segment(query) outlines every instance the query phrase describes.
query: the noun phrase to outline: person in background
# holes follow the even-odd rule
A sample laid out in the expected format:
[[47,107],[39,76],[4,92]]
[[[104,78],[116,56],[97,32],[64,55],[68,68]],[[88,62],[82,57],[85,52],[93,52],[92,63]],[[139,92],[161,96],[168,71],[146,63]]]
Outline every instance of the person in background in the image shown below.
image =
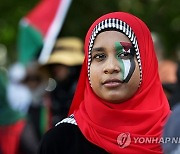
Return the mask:
[[64,154],[79,154],[81,153],[92,154],[96,153],[101,154],[109,153],[118,154],[142,154],[146,153],[151,154],[159,154],[163,152],[160,143],[147,143],[141,144],[134,141],[134,137],[141,137],[146,138],[150,137],[158,139],[162,137],[162,133],[163,127],[170,112],[169,104],[165,95],[159,78],[158,69],[158,64],[150,32],[145,23],[133,15],[123,12],[113,12],[104,15],[97,19],[90,27],[85,39],[85,58],[74,98],[69,112],[70,116],[64,119],[60,122],[52,129],[46,133],[42,140],[39,150],[39,154],[55,154],[59,153]]
[[46,92],[45,90],[47,86],[47,78],[43,72],[39,71],[40,65],[37,61],[33,61],[27,65],[26,68],[26,74],[23,80],[23,84],[25,84],[28,88],[31,94],[31,101],[27,114],[28,119],[28,123],[31,125],[33,130],[34,130],[36,138],[38,140],[38,144],[41,139],[42,135],[49,129],[47,125],[47,121],[46,116],[47,118],[46,106],[44,103],[44,97]]
[[172,112],[164,128],[163,135],[164,140],[167,141],[162,144],[163,149],[163,153],[166,154],[179,154],[180,152],[180,130],[179,132],[180,128],[180,101],[179,103],[173,106],[172,108]]
[[83,62],[84,55],[82,51],[82,42],[79,38],[73,37],[65,37],[57,40],[52,52],[46,64],[42,65],[35,61],[30,62],[26,67],[25,74],[22,80],[22,84],[27,87],[31,95],[31,99],[27,114],[27,123],[34,133],[34,143],[38,144],[45,132],[51,128],[58,122],[67,116],[70,104],[72,100],[76,86],[77,81],[82,62]]
[[8,77],[7,94],[7,98],[9,103],[12,108],[13,109],[20,112],[25,115],[27,114],[31,101],[32,97],[31,93],[29,89],[26,84],[23,83],[23,81],[26,75],[26,69],[24,65],[18,62],[16,62],[9,67],[8,72]]
[[177,87],[178,78],[177,75],[178,65],[175,61],[166,59],[165,59],[159,62],[159,73],[161,82],[163,86],[164,91],[168,99],[169,100],[172,96],[172,95],[175,91]]
[[81,40],[79,38],[75,37],[61,37],[63,38],[58,38],[56,42],[53,50],[47,62],[42,68],[45,72],[45,69],[48,75],[49,73],[49,84],[46,90],[49,91],[49,102],[45,104],[49,104],[49,113],[51,124],[50,128],[51,127],[64,118],[68,115],[69,108],[73,97],[80,71],[81,66],[84,58],[84,55],[82,50],[83,48],[83,44]]
[[73,37],[66,37],[57,39],[56,43],[50,56],[46,64],[42,65],[35,61],[29,63],[26,67],[26,74],[23,80],[23,84],[25,84],[29,89],[32,97],[29,109],[27,114],[28,118],[28,122],[32,127],[32,128],[35,133],[36,140],[40,141],[45,132],[51,128],[58,122],[62,119],[67,116],[69,108],[74,92],[79,74],[80,68],[83,61],[84,56],[82,50],[82,42],[79,38]]
[[156,32],[151,32],[151,34],[154,46],[156,54],[158,61],[159,62],[163,60],[164,59],[165,59],[164,47],[161,40],[160,35]]
[[[175,85],[175,87],[169,98],[169,102],[172,109],[174,106],[175,106],[180,103],[180,63],[177,63],[177,67],[176,74],[177,81]],[[172,85],[174,85],[173,83]]]
[[27,122],[27,120],[24,113],[17,110],[13,109],[8,101],[7,94],[7,89],[8,81],[7,72],[6,72],[0,68],[0,117],[0,149],[2,153],[3,154],[21,154],[19,153],[28,154],[34,154],[37,150],[37,146],[38,146],[31,128]]
[[173,102],[169,100],[175,99],[174,98],[174,93],[176,93],[178,86],[178,75],[177,77],[178,64],[175,60],[171,59],[169,59],[165,57],[164,48],[161,41],[160,37],[157,33],[153,32],[154,33],[151,33],[155,49],[155,50],[158,60],[159,66],[158,64],[158,68],[161,84],[162,82],[163,89],[168,99],[171,107],[172,107],[174,103],[170,103]]

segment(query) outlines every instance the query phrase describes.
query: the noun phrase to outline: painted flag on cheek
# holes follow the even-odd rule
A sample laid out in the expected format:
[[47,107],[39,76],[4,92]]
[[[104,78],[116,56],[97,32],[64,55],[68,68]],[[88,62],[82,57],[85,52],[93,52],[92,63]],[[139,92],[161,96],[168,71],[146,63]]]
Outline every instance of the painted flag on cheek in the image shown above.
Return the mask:
[[135,69],[135,63],[133,55],[134,55],[131,43],[125,42],[115,42],[115,47],[117,56],[116,56],[118,61],[119,61],[120,66],[121,70],[121,80],[125,82],[128,82],[130,79]]
[[59,32],[60,32],[62,26],[68,10],[72,0],[41,0],[37,6],[29,12],[26,16],[21,19],[19,28],[18,43],[17,47],[18,47],[18,61],[26,65],[29,61],[33,60],[39,53],[39,62],[41,63],[45,63],[49,57],[50,54],[54,44]]

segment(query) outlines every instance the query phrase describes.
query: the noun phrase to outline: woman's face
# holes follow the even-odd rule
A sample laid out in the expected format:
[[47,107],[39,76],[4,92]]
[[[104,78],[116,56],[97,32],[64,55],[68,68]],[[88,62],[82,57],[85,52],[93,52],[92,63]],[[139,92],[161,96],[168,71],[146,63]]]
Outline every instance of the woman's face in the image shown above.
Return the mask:
[[106,31],[99,34],[95,40],[94,45],[92,51],[92,59],[90,69],[90,80],[92,88],[96,95],[105,100],[112,103],[120,103],[127,100],[133,96],[137,90],[139,86],[140,80],[140,73],[139,68],[134,51],[131,43],[127,36],[119,32],[113,31]]
[[55,79],[57,81],[63,81],[68,78],[68,77],[70,73],[69,67],[64,65],[59,64],[55,64],[50,67],[52,74],[52,75]]

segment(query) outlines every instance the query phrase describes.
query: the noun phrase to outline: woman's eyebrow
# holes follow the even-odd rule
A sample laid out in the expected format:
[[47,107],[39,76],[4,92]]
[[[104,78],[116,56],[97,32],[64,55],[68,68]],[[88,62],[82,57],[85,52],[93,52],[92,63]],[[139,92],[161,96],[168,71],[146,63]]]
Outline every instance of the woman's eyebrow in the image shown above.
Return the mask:
[[105,48],[101,47],[94,47],[92,50],[92,52],[94,52],[97,51],[95,52],[100,51],[105,51]]

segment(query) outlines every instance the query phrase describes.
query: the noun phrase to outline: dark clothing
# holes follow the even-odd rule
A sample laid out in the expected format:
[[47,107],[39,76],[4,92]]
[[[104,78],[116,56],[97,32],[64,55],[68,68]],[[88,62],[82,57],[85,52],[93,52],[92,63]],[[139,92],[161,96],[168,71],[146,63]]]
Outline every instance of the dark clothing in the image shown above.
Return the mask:
[[77,82],[81,68],[81,66],[71,66],[73,67],[68,67],[69,71],[69,76],[65,79],[60,81],[57,79],[55,79],[57,83],[57,85],[55,89],[51,92],[50,91],[51,104],[50,109],[52,117],[52,126],[53,126],[58,122],[67,117],[70,106],[73,98],[77,83]]
[[170,95],[169,101],[171,109],[173,109],[180,101],[180,86],[178,82],[175,92],[174,90],[171,96]]
[[170,91],[171,97],[170,95],[169,101],[171,109],[173,109],[175,105],[176,107],[177,103],[178,105],[180,101],[180,62],[178,65],[178,69],[176,74],[177,76],[177,80],[178,80],[176,84],[170,84],[172,85],[168,87],[173,87],[173,89],[174,90]]
[[40,106],[35,106],[31,105],[28,112],[29,121],[27,122],[31,123],[33,131],[34,131],[36,137],[40,142],[42,135],[41,129],[42,129],[40,125],[42,122],[41,116],[42,112],[41,114],[42,111],[41,111],[43,107],[39,105]]
[[36,154],[38,147],[39,141],[36,137],[34,130],[32,127],[32,126],[30,122],[27,122],[21,134],[20,141],[20,150],[22,154]]
[[64,85],[62,83],[58,83],[56,89],[50,93],[51,100],[52,102],[51,106],[52,122],[52,126],[53,126],[58,122],[67,117],[70,106],[74,95],[74,93],[76,86],[76,82],[72,83],[72,80],[71,82],[68,82],[72,84],[68,84],[67,82],[63,81],[65,82]]
[[89,142],[83,135],[77,125],[72,124],[68,123],[62,123],[60,124],[49,131],[44,136],[39,149],[39,154],[106,154],[108,153],[99,147]]
[[180,136],[180,130],[179,132],[180,126],[180,117],[179,119],[180,111],[180,105],[177,101],[177,104],[174,106],[173,107],[172,112],[164,128],[163,133],[163,138],[170,138],[171,140],[171,142],[164,142],[162,145],[164,153],[165,154],[179,154],[180,152],[180,146],[179,141],[177,142],[173,142],[173,138],[174,140],[175,138],[179,140]]

